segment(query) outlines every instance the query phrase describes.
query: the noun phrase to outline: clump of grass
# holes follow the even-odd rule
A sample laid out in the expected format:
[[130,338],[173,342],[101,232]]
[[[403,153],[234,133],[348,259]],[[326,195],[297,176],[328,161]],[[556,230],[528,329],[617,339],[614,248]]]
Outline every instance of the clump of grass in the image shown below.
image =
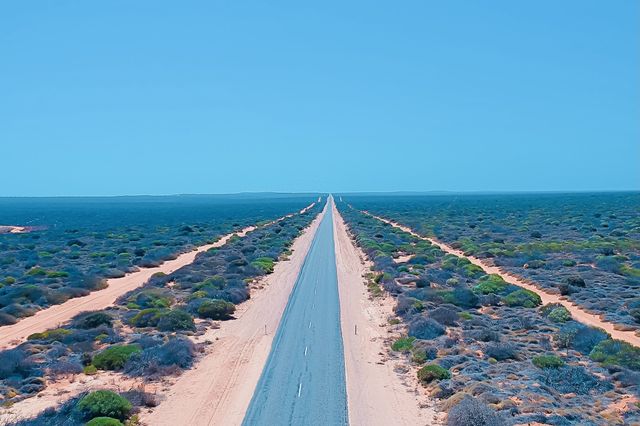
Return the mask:
[[540,355],[542,356],[537,356],[532,359],[532,363],[537,367],[542,369],[553,368],[560,368],[565,364],[563,360],[557,356],[553,355]]
[[413,337],[405,337],[403,338],[397,339],[392,345],[392,350],[398,352],[408,352],[412,350],[413,348],[413,344],[417,338]]
[[481,279],[479,284],[474,287],[474,291],[478,293],[485,294],[492,294],[499,293],[503,291],[508,287],[508,283],[497,274],[491,274],[485,276]]
[[450,372],[446,369],[436,364],[430,364],[423,367],[419,370],[417,374],[419,379],[423,384],[427,384],[433,381],[437,381],[447,379],[449,379],[451,376]]
[[69,330],[61,328],[49,330],[42,332],[32,334],[27,337],[27,340],[38,340],[57,341],[61,341],[65,337],[73,333]]
[[533,308],[539,306],[542,302],[540,296],[534,292],[529,290],[524,289],[520,289],[513,292],[506,296],[502,299],[505,304],[512,307],[519,306],[529,308]]

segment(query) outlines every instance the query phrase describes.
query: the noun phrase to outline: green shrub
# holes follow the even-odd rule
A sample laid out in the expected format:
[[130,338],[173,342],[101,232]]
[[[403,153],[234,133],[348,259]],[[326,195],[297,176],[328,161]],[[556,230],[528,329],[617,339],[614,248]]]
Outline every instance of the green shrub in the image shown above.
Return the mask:
[[69,273],[62,271],[50,271],[46,273],[46,276],[49,278],[64,278],[69,276]]
[[207,295],[206,291],[200,290],[198,290],[189,295],[188,300],[193,300],[197,299],[206,298],[207,296]]
[[548,303],[540,308],[540,313],[554,322],[561,323],[568,321],[572,318],[570,313],[562,304],[558,303]]
[[27,271],[26,275],[31,276],[43,276],[47,274],[47,273],[43,268],[37,267],[33,267],[28,271]]
[[468,312],[464,311],[459,314],[459,317],[464,320],[469,320],[473,319],[473,315]]
[[548,315],[547,317],[553,322],[560,323],[568,321],[572,319],[571,313],[563,306],[562,306],[552,310]]
[[508,283],[503,280],[499,275],[495,274],[487,275],[480,279],[480,283],[474,287],[474,291],[478,293],[485,294],[499,293],[503,291],[508,287]]
[[98,417],[109,417],[122,420],[126,418],[130,413],[132,409],[132,405],[128,400],[114,392],[106,390],[97,390],[86,395],[77,403],[77,408],[86,418],[90,419]]
[[197,311],[199,316],[203,318],[208,318],[217,320],[221,320],[229,318],[235,311],[235,305],[227,301],[219,299],[214,299],[207,301],[203,302],[199,307]]
[[9,285],[14,284],[16,281],[15,277],[9,276],[5,278],[3,282],[5,283],[3,284]]
[[95,417],[88,422],[87,421],[86,426],[123,426],[123,423],[116,419],[109,417]]
[[450,372],[446,369],[438,365],[434,364],[429,364],[419,369],[417,374],[419,379],[423,384],[427,384],[435,380],[449,379],[451,376]]
[[113,319],[110,315],[104,312],[95,312],[77,317],[74,321],[74,325],[78,328],[85,329],[89,329],[96,328],[102,325],[106,326],[111,327]]
[[410,352],[413,347],[413,342],[417,339],[414,337],[405,337],[403,338],[397,339],[392,345],[392,349],[393,351],[402,352]]
[[86,375],[93,375],[97,373],[97,368],[93,365],[88,365],[83,368],[83,373]]
[[155,327],[158,323],[164,310],[157,308],[148,308],[142,310],[132,317],[129,322],[132,326],[139,327]]
[[551,368],[557,368],[561,367],[565,364],[564,361],[557,356],[553,355],[542,355],[540,356],[536,356],[532,359],[532,363],[537,367],[542,369]]
[[127,361],[133,354],[141,351],[141,348],[137,345],[114,345],[102,351],[93,357],[92,364],[97,368],[103,370],[117,370],[122,369]]
[[589,355],[592,360],[599,362],[606,366],[615,365],[631,369],[631,370],[640,371],[640,349],[633,346],[628,343],[614,339],[608,339],[602,341],[595,346]]
[[268,274],[273,272],[274,267],[275,263],[273,259],[268,257],[261,257],[251,262],[251,265],[262,271],[263,273]]
[[513,292],[506,296],[502,299],[505,304],[512,307],[516,306],[520,306],[528,308],[533,308],[539,306],[542,302],[540,296],[534,292],[525,289],[521,289]]
[[54,329],[32,334],[27,337],[27,340],[38,340],[57,341],[61,341],[65,337],[73,333],[69,330],[61,328],[57,328],[59,329]]
[[171,295],[160,289],[149,289],[138,292],[127,299],[127,303],[131,303],[143,308],[167,308],[171,306],[174,300]]
[[226,281],[224,277],[219,275],[215,275],[196,285],[194,290],[200,290],[204,288],[221,289],[225,288],[226,284]]
[[158,330],[163,331],[193,330],[195,330],[195,325],[191,315],[183,310],[175,309],[176,310],[171,310],[165,313],[161,313],[157,326]]

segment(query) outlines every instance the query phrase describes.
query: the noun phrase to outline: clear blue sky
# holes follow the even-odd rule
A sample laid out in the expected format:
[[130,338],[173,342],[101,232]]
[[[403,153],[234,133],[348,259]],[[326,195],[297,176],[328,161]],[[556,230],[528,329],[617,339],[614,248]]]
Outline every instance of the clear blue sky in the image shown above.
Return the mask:
[[600,1],[407,1],[403,2],[347,1],[296,2],[128,1],[79,1],[1,2],[0,11],[0,195],[79,195],[212,193],[254,191],[519,190],[595,190],[640,189],[640,2],[634,0]]

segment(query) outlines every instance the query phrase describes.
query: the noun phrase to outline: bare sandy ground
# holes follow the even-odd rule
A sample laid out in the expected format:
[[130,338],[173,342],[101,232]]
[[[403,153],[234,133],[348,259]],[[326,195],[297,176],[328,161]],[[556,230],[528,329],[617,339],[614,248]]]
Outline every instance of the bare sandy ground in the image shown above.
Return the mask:
[[324,210],[295,241],[292,247],[293,252],[288,261],[277,262],[273,273],[263,278],[258,287],[259,291],[252,292],[251,299],[239,306],[235,320],[222,322],[219,330],[212,329],[201,337],[201,341],[213,341],[205,356],[190,370],[181,375],[163,396],[163,402],[151,411],[142,413],[141,420],[146,424],[156,426],[188,425],[192,426],[211,425],[237,425],[241,424],[269,353],[274,335],[318,226],[323,216]]
[[401,377],[395,370],[396,364],[386,356],[388,350],[384,340],[390,337],[386,325],[387,319],[392,313],[393,300],[389,297],[373,301],[369,299],[363,275],[368,269],[368,264],[364,260],[364,255],[355,245],[349,236],[342,218],[334,206],[334,232],[341,314],[341,323],[344,346],[349,417],[349,423],[353,425],[430,425],[439,424],[439,418],[432,406],[434,401],[429,401],[419,387],[418,381]]
[[[257,228],[254,226],[250,226],[239,231],[224,235],[216,242],[198,247],[194,250],[180,255],[175,259],[167,261],[157,267],[141,269],[128,274],[123,277],[107,280],[108,286],[104,289],[92,292],[87,296],[70,299],[62,304],[52,306],[37,312],[35,315],[23,319],[13,325],[0,327],[0,349],[6,349],[20,344],[31,334],[55,327],[71,319],[80,312],[104,309],[114,304],[118,297],[146,283],[152,275],[160,272],[169,274],[182,267],[192,263],[198,254],[215,247],[220,247],[227,243],[230,238],[236,235],[242,237]],[[260,226],[267,226],[294,215],[290,214]],[[300,211],[300,215],[314,206],[315,202]]]
[[5,233],[10,233],[14,234],[23,233],[29,232],[29,231],[28,227],[19,226],[7,225],[0,225],[0,234]]
[[603,320],[600,316],[589,313],[581,307],[561,296],[547,292],[542,288],[515,275],[505,271],[482,260],[473,256],[467,256],[463,252],[432,238],[425,237],[418,234],[408,227],[387,219],[377,216],[365,211],[362,212],[424,240],[428,241],[435,245],[445,252],[461,257],[465,257],[472,263],[480,267],[488,274],[496,274],[500,276],[507,282],[537,293],[542,300],[542,304],[553,303],[559,303],[569,310],[575,320],[590,326],[602,328],[614,338],[624,341],[637,347],[640,347],[640,336],[638,336],[632,331],[619,330],[615,328],[617,324]]

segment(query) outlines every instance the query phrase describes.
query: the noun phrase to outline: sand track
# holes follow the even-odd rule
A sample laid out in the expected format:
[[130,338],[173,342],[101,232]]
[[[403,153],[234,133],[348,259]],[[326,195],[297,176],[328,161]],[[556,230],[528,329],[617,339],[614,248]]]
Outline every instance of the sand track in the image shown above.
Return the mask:
[[[92,292],[86,296],[70,299],[63,303],[39,311],[31,317],[27,317],[12,325],[0,327],[0,349],[5,349],[16,346],[26,340],[28,336],[34,333],[53,328],[68,321],[81,312],[99,310],[104,309],[114,304],[118,297],[145,284],[152,275],[160,272],[169,274],[180,268],[193,263],[197,255],[212,248],[224,246],[234,235],[242,237],[258,227],[250,226],[240,230],[225,235],[213,243],[200,246],[192,251],[181,254],[174,259],[165,262],[157,267],[141,269],[121,277],[107,280],[108,287]],[[262,227],[267,226],[293,216],[293,213],[259,226]],[[301,214],[312,208],[316,203],[314,202],[297,213]]]
[[640,348],[640,336],[638,336],[632,331],[617,330],[614,323],[604,320],[599,316],[588,312],[578,305],[561,296],[547,292],[542,288],[534,283],[525,280],[521,277],[504,271],[500,268],[492,265],[483,260],[473,256],[467,256],[463,252],[435,239],[423,236],[417,233],[408,227],[391,220],[380,217],[366,211],[361,212],[366,214],[418,238],[428,241],[442,250],[447,253],[466,258],[472,263],[480,267],[488,274],[496,274],[500,276],[507,282],[534,292],[538,294],[542,300],[542,304],[555,303],[559,303],[569,310],[575,320],[587,325],[600,328],[604,330],[616,339],[623,341]]
[[334,209],[334,235],[341,310],[341,323],[344,348],[349,416],[349,423],[353,425],[430,425],[439,424],[439,417],[432,407],[434,401],[429,401],[415,378],[404,378],[394,371],[396,362],[390,360],[384,355],[389,350],[384,340],[390,337],[385,325],[395,303],[390,296],[370,301],[363,276],[369,266],[364,260],[365,256],[349,236],[343,218]]

